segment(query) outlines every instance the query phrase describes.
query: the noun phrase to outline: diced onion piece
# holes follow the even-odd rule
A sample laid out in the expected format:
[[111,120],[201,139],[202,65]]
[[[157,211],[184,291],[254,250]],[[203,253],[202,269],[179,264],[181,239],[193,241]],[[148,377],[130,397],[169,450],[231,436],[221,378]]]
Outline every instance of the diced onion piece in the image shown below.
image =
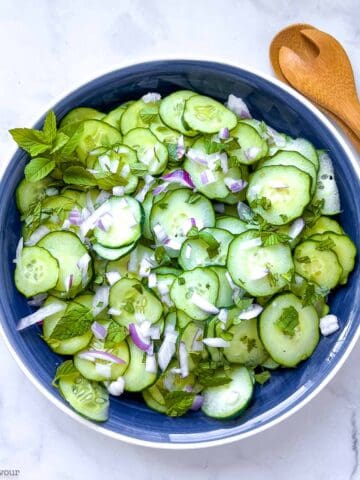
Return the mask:
[[207,313],[216,315],[219,313],[219,309],[214,305],[209,302],[208,300],[196,293],[195,292],[192,296],[192,300],[195,305],[202,310]]
[[186,378],[189,374],[189,367],[188,354],[185,343],[184,342],[180,342],[179,349],[179,361],[181,373],[181,377]]
[[46,318],[65,309],[67,305],[56,303],[51,304],[43,307],[39,309],[35,312],[20,319],[20,320],[16,328],[19,331],[24,329],[32,325],[40,322]]
[[118,196],[123,196],[125,193],[125,188],[122,186],[116,186],[114,187],[113,187],[112,191],[113,195]]
[[94,203],[99,206],[104,203],[104,202],[110,198],[110,193],[104,190],[101,190]]
[[254,160],[260,152],[260,148],[254,146],[244,150],[244,155],[247,160],[250,161]]
[[119,396],[124,392],[125,386],[125,381],[123,377],[119,377],[116,381],[112,382],[108,385],[107,384],[107,389],[110,394],[114,396]]
[[134,249],[130,254],[128,265],[128,271],[131,272],[135,272],[137,271],[138,259],[138,250],[136,249]]
[[263,268],[259,266],[254,265],[249,277],[250,277],[251,280],[259,280],[264,278],[269,274],[269,270],[267,268]]
[[176,153],[179,160],[184,156],[186,150],[185,147],[183,134],[178,137],[177,144]]
[[161,100],[161,96],[159,93],[153,92],[149,92],[142,97],[142,101],[145,103],[154,103]]
[[238,318],[242,320],[249,320],[256,317],[263,311],[263,307],[257,304],[252,304],[248,309],[242,312],[238,315]]
[[190,176],[188,172],[182,169],[178,169],[171,172],[163,176],[162,178],[168,182],[173,183],[178,183],[185,186],[190,188],[194,188],[194,185]]
[[[82,222],[84,218],[83,217],[82,212],[80,212],[77,208],[73,208],[70,212],[68,216],[68,220],[70,224],[77,226],[79,226]],[[64,229],[64,224],[63,227]]]
[[203,151],[190,148],[187,153],[186,155],[190,160],[202,165],[207,165],[208,163],[208,155],[203,152]]
[[110,288],[107,286],[102,286],[98,288],[97,289],[93,298],[92,310],[94,317],[95,317],[108,306],[109,302],[109,296]]
[[225,184],[232,193],[237,193],[241,191],[247,186],[247,182],[246,181],[241,179],[237,180],[232,178],[225,178],[224,181]]
[[65,291],[68,292],[70,291],[73,285],[73,274],[69,274],[65,279]]
[[208,346],[210,347],[217,348],[226,348],[230,346],[230,342],[226,341],[223,339],[219,337],[215,337],[213,338],[209,338],[203,339],[203,343]]
[[48,296],[48,294],[46,293],[42,293],[35,295],[33,298],[28,301],[27,302],[28,305],[37,307],[41,306]]
[[301,217],[300,217],[296,219],[291,225],[288,232],[288,235],[293,239],[297,238],[303,230],[305,226],[305,222],[303,218]]
[[154,196],[156,196],[166,191],[169,185],[169,182],[164,182],[164,183],[156,187],[152,192]]
[[117,309],[112,307],[113,308],[108,309],[108,314],[111,315],[118,316],[122,313],[121,310]]
[[88,269],[91,258],[89,254],[85,253],[79,260],[77,263],[77,267],[78,267],[81,273],[82,282],[82,286],[84,287],[89,279],[88,274]]
[[135,324],[131,323],[130,323],[128,329],[129,327],[129,332],[132,340],[137,347],[142,350],[146,352],[149,348],[151,343],[147,343],[143,337]]
[[125,178],[128,177],[131,171],[130,165],[129,164],[125,164],[122,168],[120,172],[120,176],[125,177]]
[[232,94],[231,93],[228,97],[227,103],[226,104],[227,108],[237,115],[239,117],[243,119],[247,118],[251,118],[251,115],[247,106],[243,99]]
[[202,406],[204,402],[204,397],[201,395],[196,395],[193,402],[191,407],[189,408],[193,411],[198,411]]
[[156,224],[153,228],[153,229],[155,236],[160,243],[165,243],[168,239],[168,237],[165,231],[161,225],[160,224]]
[[[111,364],[107,364],[95,363],[95,369],[97,373],[108,379],[110,379],[112,374],[112,366]],[[110,387],[111,383],[109,386]]]
[[37,244],[42,238],[50,232],[50,231],[46,226],[42,225],[37,228],[25,242],[25,246],[33,246]]
[[204,332],[203,333],[203,329],[199,328],[198,328],[195,333],[192,342],[191,347],[191,351],[195,352],[200,351],[201,351],[204,349],[202,341]]
[[126,362],[122,359],[108,352],[100,350],[86,350],[77,354],[79,358],[86,360],[88,360],[94,362],[97,360],[102,360],[114,363],[121,364],[125,364]]
[[148,277],[151,271],[152,265],[148,258],[145,257],[141,260],[140,265],[139,272],[139,276],[143,278],[144,277]]
[[148,286],[149,288],[153,288],[156,287],[157,283],[157,278],[156,273],[153,272],[148,275]]
[[230,133],[228,128],[226,127],[222,128],[221,128],[218,135],[220,139],[228,139],[230,137]]
[[320,329],[322,336],[326,336],[330,335],[335,332],[340,328],[337,316],[332,314],[327,314],[329,315],[326,315],[320,319]]
[[12,261],[15,263],[19,263],[24,245],[24,240],[22,236],[19,240],[19,241],[16,248],[16,256],[14,260]]
[[157,365],[156,358],[154,354],[152,355],[147,354],[146,356],[145,367],[145,371],[149,372],[150,373],[156,373],[157,371]]
[[219,314],[218,313],[218,318],[223,324],[227,324],[226,323],[228,319],[228,313],[229,313],[227,309],[221,308]]
[[176,350],[176,342],[178,334],[174,329],[167,326],[165,332],[165,336],[162,344],[160,347],[158,354],[158,362],[161,369],[163,372],[167,368]]
[[229,168],[228,167],[228,158],[226,153],[225,152],[220,154],[220,161],[221,167],[224,173],[227,173]]
[[187,244],[185,250],[185,258],[188,259],[190,258],[191,254],[192,248],[190,244]]
[[117,281],[121,279],[121,275],[119,272],[115,271],[110,271],[106,273],[106,277],[109,284],[111,286],[117,282]]
[[90,213],[93,213],[95,210],[95,208],[92,200],[91,193],[89,190],[86,194],[86,207]]
[[89,217],[85,220],[84,220],[80,226],[80,230],[82,234],[82,235],[86,235],[88,231],[94,228],[98,220],[104,215],[109,212],[111,207],[110,207],[109,203],[105,202],[101,206],[91,213]]
[[215,182],[216,180],[215,176],[211,170],[208,169],[201,172],[200,177],[200,181],[202,185],[207,185]]
[[106,338],[107,334],[107,328],[103,325],[99,323],[96,321],[95,320],[91,326],[91,329],[95,337],[100,340],[104,340]]

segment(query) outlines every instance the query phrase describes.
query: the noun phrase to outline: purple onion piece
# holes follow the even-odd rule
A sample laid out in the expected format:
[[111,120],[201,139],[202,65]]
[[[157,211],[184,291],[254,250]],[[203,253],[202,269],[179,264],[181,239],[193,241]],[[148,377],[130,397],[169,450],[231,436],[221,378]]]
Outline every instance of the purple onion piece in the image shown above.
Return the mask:
[[137,329],[135,324],[131,323],[128,328],[129,328],[129,332],[132,339],[135,345],[140,349],[146,352],[147,352],[151,345],[149,343],[145,343],[141,337]]
[[204,397],[201,395],[196,395],[193,402],[192,406],[189,408],[193,411],[196,411],[200,409],[202,406],[204,402]]

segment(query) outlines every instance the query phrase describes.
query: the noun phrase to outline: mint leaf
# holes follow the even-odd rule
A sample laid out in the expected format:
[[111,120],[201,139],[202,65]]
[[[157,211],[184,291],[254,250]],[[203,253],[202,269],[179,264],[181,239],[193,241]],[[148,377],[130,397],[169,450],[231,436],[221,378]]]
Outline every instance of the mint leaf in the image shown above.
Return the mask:
[[24,221],[26,226],[28,227],[30,234],[40,226],[42,215],[42,207],[40,202],[38,202],[30,205],[28,210],[27,211],[21,218],[22,221]]
[[254,338],[249,338],[248,336],[244,336],[240,338],[240,340],[241,342],[246,345],[248,353],[250,353],[257,345],[256,339]]
[[178,162],[179,160],[177,153],[177,144],[169,143],[167,146],[169,161],[171,162]]
[[268,381],[271,377],[271,373],[267,370],[263,371],[263,372],[255,374],[254,377],[256,382],[262,385]]
[[61,132],[59,132],[56,136],[51,150],[50,153],[51,154],[56,152],[63,148],[67,143],[69,141],[69,137],[63,133]]
[[[79,126],[63,147],[61,152],[62,156],[66,157],[71,157],[79,143],[79,141],[83,134],[84,129],[84,125],[80,124]],[[61,133],[63,132],[58,132]]]
[[314,202],[309,206],[308,206],[303,214],[303,217],[307,226],[313,226],[322,214],[322,213],[324,206],[325,201],[326,200],[322,199]]
[[263,196],[255,199],[251,202],[250,201],[250,205],[251,209],[255,209],[255,208],[259,207],[266,211],[270,209],[271,207],[271,201],[267,198]]
[[320,241],[316,247],[316,250],[323,251],[328,251],[334,248],[335,246],[335,242],[329,237],[325,239],[321,241]]
[[26,151],[32,156],[34,157],[51,149],[51,145],[44,136],[43,132],[32,129],[24,128],[16,128],[9,131],[15,141],[20,147]]
[[44,124],[43,130],[44,136],[49,144],[52,144],[55,139],[57,131],[56,124],[56,117],[54,112],[53,111],[49,111],[45,119]]
[[198,382],[204,387],[213,387],[225,385],[231,382],[232,379],[226,374],[226,367],[223,365],[219,367],[217,363],[208,362],[200,362],[197,367],[193,370],[193,374],[196,376]]
[[184,391],[176,391],[168,392],[162,389],[161,388],[161,392],[163,396],[167,415],[174,417],[182,416],[189,410],[193,403],[196,394]]
[[244,311],[248,310],[252,304],[254,299],[252,298],[236,298],[235,296],[234,301],[236,306],[241,312]]
[[271,246],[276,245],[282,243],[286,243],[290,241],[291,237],[285,234],[277,232],[267,231],[263,230],[259,232],[259,235],[262,241],[262,245],[265,246]]
[[308,305],[312,305],[318,301],[323,299],[325,295],[323,295],[319,292],[317,291],[316,286],[312,283],[308,282],[310,283],[307,283],[306,287],[301,297],[302,301],[302,306],[304,307]]
[[202,198],[201,194],[193,193],[192,192],[186,201],[186,203],[190,204],[194,204]]
[[53,380],[52,385],[57,388],[57,382],[61,379],[66,377],[70,378],[79,374],[79,373],[75,367],[72,360],[68,360],[59,365],[56,371],[55,376]]
[[24,173],[27,180],[31,182],[35,182],[40,180],[44,178],[54,170],[55,166],[55,161],[48,158],[38,157],[31,160],[25,167]]
[[290,306],[282,309],[281,315],[275,323],[282,333],[291,337],[295,336],[295,331],[296,327],[300,324],[298,311],[292,306]]
[[113,321],[108,325],[107,330],[107,335],[105,340],[104,347],[107,349],[113,348],[115,347],[125,339],[128,334],[128,332],[127,328],[121,325],[114,321]]
[[93,186],[97,185],[97,182],[93,175],[89,172],[83,167],[79,166],[73,166],[68,168],[64,171],[63,178],[64,182],[69,184],[87,186]]
[[116,186],[123,186],[127,185],[128,181],[123,177],[115,173],[114,173],[107,171],[106,172],[96,173],[93,174],[94,179],[99,187],[104,190],[109,190]]
[[210,259],[211,259],[217,256],[219,252],[220,243],[217,241],[213,235],[207,232],[203,231],[199,233],[199,238],[203,241],[208,245],[207,252]]
[[74,301],[69,303],[63,315],[57,323],[54,329],[51,333],[49,337],[50,340],[65,340],[84,335],[89,329],[94,319],[91,309]]

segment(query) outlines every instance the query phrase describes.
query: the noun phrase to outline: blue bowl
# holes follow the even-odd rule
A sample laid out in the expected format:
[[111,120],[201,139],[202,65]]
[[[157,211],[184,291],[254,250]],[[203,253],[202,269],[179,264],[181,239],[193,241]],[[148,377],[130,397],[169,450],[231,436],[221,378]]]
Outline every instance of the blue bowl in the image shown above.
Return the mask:
[[[126,395],[111,400],[109,420],[103,424],[95,424],[81,417],[71,410],[51,384],[56,369],[62,358],[50,350],[40,337],[40,329],[37,325],[20,333],[14,328],[19,318],[31,312],[23,296],[16,291],[13,280],[15,250],[20,234],[20,221],[15,202],[15,189],[22,177],[27,157],[22,150],[17,150],[6,171],[0,186],[0,280],[1,284],[0,297],[1,328],[8,346],[22,369],[33,383],[60,409],[87,426],[112,437],[140,445],[168,448],[191,448],[222,444],[246,437],[265,429],[290,415],[315,396],[334,375],[349,354],[359,334],[358,320],[360,309],[360,261],[356,266],[347,286],[338,290],[331,298],[331,311],[338,316],[341,328],[337,333],[321,340],[313,356],[297,368],[274,372],[270,382],[256,390],[254,401],[242,417],[227,421],[216,421],[196,411],[178,419],[168,418],[147,408],[140,397]],[[342,203],[341,224],[359,247],[360,231],[360,210],[357,205],[360,194],[360,171],[359,166],[339,135],[322,114],[300,95],[269,77],[239,67],[208,61],[178,60],[166,60],[133,65],[113,72],[96,79],[79,88],[56,104],[54,110],[59,120],[73,107],[88,106],[106,112],[125,101],[136,98],[150,91],[156,91],[164,95],[179,89],[190,89],[224,101],[230,92],[245,99],[253,115],[279,130],[295,137],[302,136],[313,142],[316,148],[328,149],[334,162]],[[43,116],[34,127],[39,128],[44,120]]]

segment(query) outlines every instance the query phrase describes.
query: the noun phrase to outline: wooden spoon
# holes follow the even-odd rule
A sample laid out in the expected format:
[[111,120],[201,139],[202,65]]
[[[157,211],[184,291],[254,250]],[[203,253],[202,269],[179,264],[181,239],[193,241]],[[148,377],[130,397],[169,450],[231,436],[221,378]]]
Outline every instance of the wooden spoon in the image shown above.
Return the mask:
[[360,103],[357,95],[352,68],[348,56],[340,44],[331,36],[316,29],[305,29],[300,32],[319,49],[319,53],[310,59],[302,58],[298,54],[288,47],[281,47],[279,53],[279,61],[282,71],[292,86],[323,107],[334,113],[360,138]]
[[[301,34],[301,31],[307,29],[312,29],[316,28],[307,24],[294,24],[284,29],[277,34],[272,41],[270,47],[270,60],[275,73],[283,81],[291,85],[283,72],[279,60],[279,54],[281,47],[286,46],[303,58],[310,59],[319,54],[319,48],[313,43],[305,36]],[[339,123],[351,140],[357,150],[360,152],[360,140],[354,133],[341,119],[327,110],[320,107],[326,115],[330,115],[333,119]]]

